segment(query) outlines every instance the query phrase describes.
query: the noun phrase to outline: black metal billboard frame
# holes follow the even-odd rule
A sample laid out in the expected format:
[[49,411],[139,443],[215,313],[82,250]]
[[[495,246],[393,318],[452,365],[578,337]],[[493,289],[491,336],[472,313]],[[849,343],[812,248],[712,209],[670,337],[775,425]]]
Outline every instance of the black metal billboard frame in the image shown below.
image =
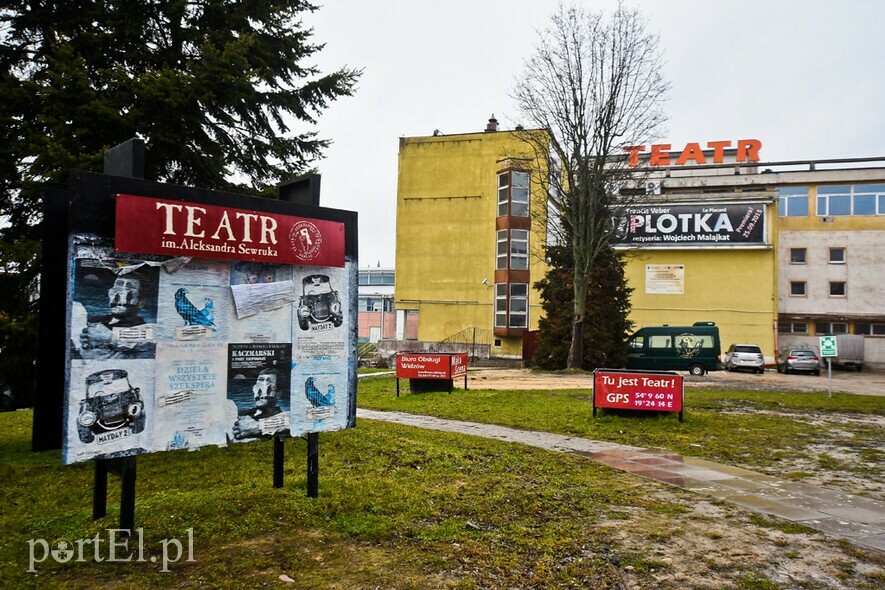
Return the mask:
[[[110,237],[115,234],[116,194],[131,194],[178,201],[267,212],[339,222],[345,226],[345,257],[358,261],[357,212],[320,207],[320,175],[310,174],[283,182],[277,188],[277,200],[227,192],[144,180],[145,148],[143,140],[135,138],[108,150],[104,157],[104,174],[72,170],[68,185],[47,185],[44,190],[43,245],[42,253],[38,371],[38,385],[35,399],[32,438],[32,451],[61,449],[64,426],[64,401],[67,360],[67,332],[66,301],[68,275],[69,237],[76,233],[90,233]],[[134,530],[135,483],[137,470],[135,455],[117,458],[95,460],[93,518],[106,516],[107,473],[115,473],[121,477],[121,500],[120,529]],[[307,496],[318,496],[318,433],[308,433],[307,438]],[[273,487],[283,487],[284,438],[273,436]],[[356,396],[349,396],[348,426],[356,424]]]

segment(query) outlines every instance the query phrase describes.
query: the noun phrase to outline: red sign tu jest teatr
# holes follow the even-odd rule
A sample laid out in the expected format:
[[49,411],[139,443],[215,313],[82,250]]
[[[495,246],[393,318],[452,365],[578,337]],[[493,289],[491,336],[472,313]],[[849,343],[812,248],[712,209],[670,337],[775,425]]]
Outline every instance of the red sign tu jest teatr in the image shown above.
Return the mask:
[[684,385],[682,376],[674,373],[630,372],[600,370],[595,372],[593,392],[594,414],[597,407],[649,411],[679,412],[682,417]]
[[118,194],[116,201],[116,225],[115,246],[118,251],[129,252],[264,262],[297,265],[344,267],[345,249],[345,229],[343,223],[274,213],[129,195]]

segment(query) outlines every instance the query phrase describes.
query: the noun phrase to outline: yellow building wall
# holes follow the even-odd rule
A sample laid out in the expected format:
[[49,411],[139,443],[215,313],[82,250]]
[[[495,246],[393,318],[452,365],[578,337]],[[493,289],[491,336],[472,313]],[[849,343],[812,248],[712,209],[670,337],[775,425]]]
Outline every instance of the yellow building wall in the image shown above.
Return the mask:
[[[504,166],[503,159],[520,153],[522,143],[510,131],[400,139],[396,236],[396,308],[418,310],[418,341],[440,341],[475,327],[491,333],[494,325],[497,193],[497,173]],[[542,258],[545,224],[545,203],[533,178],[531,200],[533,223],[530,238],[530,270],[533,282],[541,278],[546,268]],[[521,338],[501,338],[501,346],[492,350],[493,355],[520,356],[522,351]],[[540,312],[539,294],[529,288],[529,329],[536,329]]]
[[[777,305],[777,266],[776,243],[768,249],[745,249],[715,248],[692,250],[635,250],[628,254],[626,273],[629,286],[633,288],[631,318],[635,328],[668,324],[672,326],[685,326],[700,321],[714,321],[719,328],[723,354],[732,343],[751,343],[760,345],[766,357],[775,356]],[[646,292],[646,265],[684,265],[684,294],[650,294]],[[776,236],[777,210],[770,205],[767,212],[769,240]]]

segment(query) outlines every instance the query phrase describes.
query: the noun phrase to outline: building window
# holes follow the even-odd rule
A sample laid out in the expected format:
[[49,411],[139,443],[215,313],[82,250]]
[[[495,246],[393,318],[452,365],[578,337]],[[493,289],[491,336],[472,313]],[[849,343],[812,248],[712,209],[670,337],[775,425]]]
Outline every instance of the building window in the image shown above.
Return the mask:
[[509,268],[513,270],[528,270],[528,230],[514,230],[510,231],[510,264]]
[[519,172],[515,171],[511,173],[512,177],[511,198],[511,215],[516,216],[525,217],[529,217],[529,174],[525,172]]
[[790,333],[797,334],[808,334],[808,326],[806,322],[800,322],[778,321],[778,332],[786,334]]
[[829,249],[829,264],[845,264],[846,260],[846,249],[843,247],[833,247]]
[[815,332],[819,335],[825,335],[848,334],[848,322],[815,322]]
[[498,202],[497,217],[504,217],[508,215],[509,211],[509,198],[510,176],[509,172],[504,172],[498,174]]
[[394,271],[384,270],[386,271],[376,270],[363,270],[358,272],[358,284],[362,286],[374,285],[395,286],[395,275]]
[[528,270],[528,230],[509,230],[509,240],[508,237],[508,229],[496,231],[497,238],[496,270]]
[[854,334],[873,336],[885,336],[885,323],[854,323]]
[[808,187],[779,187],[778,212],[779,216],[808,216],[809,212],[809,191]]
[[820,186],[817,190],[817,216],[870,215],[885,215],[885,185],[833,185],[831,186]]
[[528,327],[528,284],[520,283],[497,283],[496,287],[495,310],[495,328],[517,328],[524,329]]
[[496,269],[499,270],[503,270],[507,269],[508,244],[507,236],[508,230],[497,230],[497,246]]
[[806,264],[806,248],[790,248],[790,264]]
[[510,285],[509,320],[509,327],[514,328],[527,328],[528,324],[528,285],[514,283]]
[[837,297],[845,297],[847,294],[847,285],[845,281],[831,281],[829,284],[829,292],[830,296]]
[[507,283],[498,283],[496,286],[495,311],[495,328],[507,328]]
[[806,296],[806,281],[790,281],[790,296]]
[[524,217],[529,217],[529,191],[530,177],[529,172],[513,171],[498,173],[498,190],[497,217],[513,216]]

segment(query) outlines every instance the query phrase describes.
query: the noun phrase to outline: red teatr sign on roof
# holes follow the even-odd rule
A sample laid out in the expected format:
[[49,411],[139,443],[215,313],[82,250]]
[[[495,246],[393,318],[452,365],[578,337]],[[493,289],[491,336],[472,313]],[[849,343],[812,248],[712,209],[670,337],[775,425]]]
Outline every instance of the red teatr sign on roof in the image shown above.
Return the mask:
[[[712,162],[708,162],[699,142],[688,142],[683,149],[678,151],[671,151],[671,144],[651,144],[648,162],[648,166],[681,166],[691,162],[700,165],[710,163],[719,164],[724,162],[724,150],[732,147],[731,140],[707,142],[707,147],[713,150]],[[736,154],[735,159],[737,163],[746,162],[758,162],[762,142],[756,139],[740,139],[735,143]],[[646,145],[624,147],[624,151],[629,154],[628,166],[633,167],[639,166],[639,154],[646,151]]]
[[116,227],[115,246],[118,251],[156,254],[318,266],[344,267],[345,231],[343,223],[267,212],[119,194],[116,203]]

